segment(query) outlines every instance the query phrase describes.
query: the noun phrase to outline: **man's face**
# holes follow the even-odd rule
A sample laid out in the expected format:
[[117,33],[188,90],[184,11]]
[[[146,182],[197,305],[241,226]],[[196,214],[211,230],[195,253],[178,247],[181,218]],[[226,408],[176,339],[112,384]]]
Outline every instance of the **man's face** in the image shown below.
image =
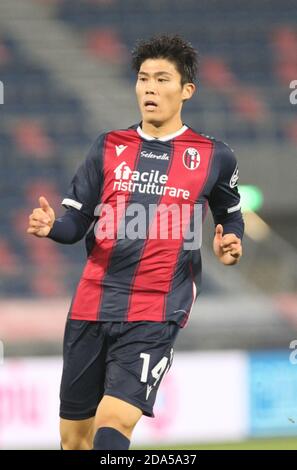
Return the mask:
[[181,81],[181,75],[177,70],[175,64],[162,57],[157,59],[148,59],[143,62],[139,71],[136,86],[136,94],[143,121],[154,125],[159,126],[163,124],[180,118],[180,116],[183,100],[190,98],[195,90],[195,85],[188,83],[182,86]]

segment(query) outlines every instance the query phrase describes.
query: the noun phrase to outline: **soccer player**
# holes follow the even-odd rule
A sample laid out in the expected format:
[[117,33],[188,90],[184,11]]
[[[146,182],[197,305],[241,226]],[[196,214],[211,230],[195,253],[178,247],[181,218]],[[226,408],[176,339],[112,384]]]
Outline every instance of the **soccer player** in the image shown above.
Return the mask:
[[[38,237],[48,237],[57,242],[67,244],[75,243],[86,235],[87,261],[71,303],[65,330],[63,356],[64,360],[60,394],[60,423],[61,443],[62,449],[128,449],[133,430],[142,415],[153,416],[153,407],[160,382],[171,365],[173,354],[173,345],[180,330],[186,324],[200,284],[200,244],[194,241],[190,248],[186,242],[191,228],[194,235],[201,229],[195,209],[201,207],[203,217],[209,204],[215,221],[213,249],[219,261],[228,266],[237,264],[242,254],[241,240],[244,226],[240,208],[240,198],[237,188],[238,173],[236,157],[226,144],[198,132],[183,123],[181,116],[183,103],[191,98],[194,92],[197,67],[197,55],[191,44],[179,36],[162,35],[138,43],[132,54],[134,68],[137,74],[136,93],[142,119],[140,123],[127,129],[108,132],[98,137],[74,177],[62,203],[67,212],[58,220],[46,197],[39,197],[39,206],[30,215],[28,232]],[[167,231],[158,229],[166,217]]]

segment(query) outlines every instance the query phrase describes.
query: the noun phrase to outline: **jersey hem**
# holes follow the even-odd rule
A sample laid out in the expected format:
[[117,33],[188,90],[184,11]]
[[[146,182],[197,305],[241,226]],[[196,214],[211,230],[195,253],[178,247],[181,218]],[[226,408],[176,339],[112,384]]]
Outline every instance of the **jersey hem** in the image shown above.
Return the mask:
[[92,315],[93,314],[88,314],[68,312],[68,319],[71,320],[87,321],[92,322],[90,321],[105,322],[135,322],[144,321],[160,323],[171,322],[175,322],[178,326],[183,327],[183,319],[166,318],[164,321],[159,318],[154,318],[145,316],[145,317],[138,315],[134,315],[133,318],[129,318],[129,319],[121,317],[113,317],[108,319],[106,318],[102,319],[103,316],[101,312],[99,319],[97,317],[97,313]]

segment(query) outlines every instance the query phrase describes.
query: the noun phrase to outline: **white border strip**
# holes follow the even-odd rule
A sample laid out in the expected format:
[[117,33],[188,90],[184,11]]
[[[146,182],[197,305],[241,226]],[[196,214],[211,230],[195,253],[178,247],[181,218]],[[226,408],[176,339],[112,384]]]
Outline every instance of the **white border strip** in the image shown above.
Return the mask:
[[67,206],[72,207],[78,210],[80,210],[82,206],[82,204],[74,200],[68,198],[64,198],[61,204]]
[[237,205],[227,209],[228,214],[229,213],[232,213],[241,209],[241,207],[240,203],[238,204]]
[[168,141],[174,138],[179,136],[185,132],[188,128],[186,125],[183,125],[182,128],[177,131],[177,132],[158,138],[153,137],[143,132],[142,128],[139,126],[138,125],[137,131],[140,136],[146,140],[152,141],[153,140],[158,140],[164,142]]

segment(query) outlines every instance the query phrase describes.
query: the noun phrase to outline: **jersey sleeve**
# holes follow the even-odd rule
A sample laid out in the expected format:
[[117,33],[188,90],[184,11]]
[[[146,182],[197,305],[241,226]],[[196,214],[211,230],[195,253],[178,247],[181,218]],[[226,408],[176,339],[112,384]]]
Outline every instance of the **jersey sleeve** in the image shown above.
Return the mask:
[[86,215],[81,211],[75,209],[71,207],[69,207],[63,216],[55,220],[52,228],[47,237],[59,243],[66,244],[72,244],[77,242],[82,239],[85,235],[92,221],[92,218]]
[[84,162],[79,167],[71,182],[67,192],[62,201],[62,205],[67,208],[73,207],[88,216],[94,218],[94,211],[99,202],[101,192],[103,183],[103,158],[105,135],[100,135],[95,141],[91,147]]
[[215,147],[215,153],[214,157],[218,166],[218,177],[209,197],[209,205],[213,215],[215,225],[222,224],[224,228],[224,234],[230,233],[234,233],[240,238],[242,238],[244,230],[244,224],[241,211],[240,200],[240,195],[238,191],[238,182],[239,174],[237,161],[233,151],[228,146],[222,142],[216,142]]

